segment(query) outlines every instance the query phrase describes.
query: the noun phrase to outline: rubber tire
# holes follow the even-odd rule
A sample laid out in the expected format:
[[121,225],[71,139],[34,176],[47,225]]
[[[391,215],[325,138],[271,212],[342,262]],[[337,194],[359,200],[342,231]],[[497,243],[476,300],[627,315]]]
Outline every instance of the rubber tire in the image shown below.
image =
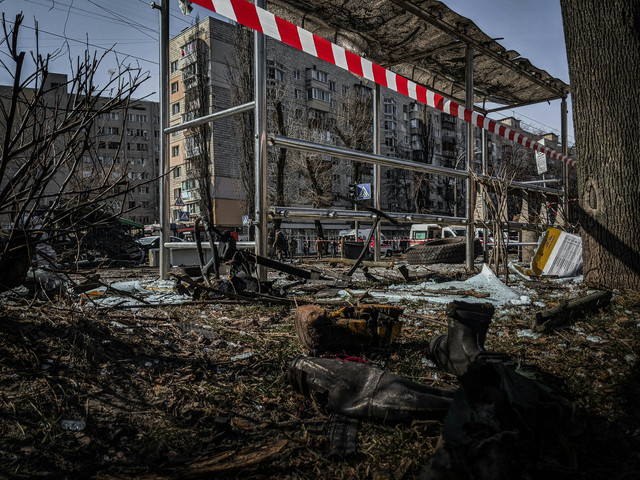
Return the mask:
[[[406,260],[409,265],[422,265],[438,263],[463,263],[466,259],[466,239],[463,237],[454,237],[450,238],[439,239],[415,246],[411,247],[406,253]],[[474,258],[483,251],[478,239],[474,243]]]

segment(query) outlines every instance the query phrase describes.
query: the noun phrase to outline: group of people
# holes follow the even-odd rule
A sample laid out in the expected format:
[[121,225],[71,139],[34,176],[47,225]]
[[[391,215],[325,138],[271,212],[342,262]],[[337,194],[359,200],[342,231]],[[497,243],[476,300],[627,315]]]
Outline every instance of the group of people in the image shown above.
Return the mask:
[[[278,229],[269,241],[270,246],[276,258],[280,261],[287,259],[293,259],[298,249],[298,242],[296,238],[292,237],[288,239],[284,232]],[[338,243],[334,237],[327,240],[317,237],[314,244],[317,259],[322,259],[324,254],[330,254],[335,257],[338,252]],[[310,241],[305,238],[302,242],[302,254],[307,256],[310,252]]]
[[284,259],[288,258],[292,259],[296,252],[297,248],[297,240],[292,236],[289,240],[281,230],[276,230],[274,239],[272,245],[276,257],[279,261],[283,261]]

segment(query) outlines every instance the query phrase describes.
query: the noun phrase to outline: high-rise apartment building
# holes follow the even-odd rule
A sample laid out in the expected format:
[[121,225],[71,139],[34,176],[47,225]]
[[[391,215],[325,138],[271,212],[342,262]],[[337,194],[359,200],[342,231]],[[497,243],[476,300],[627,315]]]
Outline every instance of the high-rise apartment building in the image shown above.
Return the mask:
[[[349,118],[350,102],[371,98],[374,85],[366,80],[274,40],[267,38],[267,69],[270,124],[269,134],[283,128],[289,136],[361,150],[371,150],[372,125],[364,132],[355,125],[357,118]],[[233,106],[230,101],[229,63],[252,64],[253,58],[250,51],[236,51],[234,45],[238,26],[208,17],[170,40],[171,126],[195,118],[195,111],[205,102],[210,113]],[[381,155],[412,160],[445,167],[462,169],[466,166],[465,147],[466,124],[455,117],[418,103],[386,88],[381,88]],[[210,190],[214,199],[213,223],[223,227],[239,227],[242,215],[249,214],[241,179],[239,142],[243,136],[253,136],[253,125],[246,125],[246,131],[237,131],[231,119],[214,122],[208,145],[212,170]],[[434,175],[419,175],[407,170],[381,167],[381,206],[383,210],[453,215],[464,204],[464,182],[455,183],[451,178]],[[172,134],[170,148],[172,221],[177,221],[183,212],[198,213],[196,184],[189,168],[189,157],[199,154],[188,132]],[[328,198],[337,193],[346,194],[350,183],[371,183],[373,168],[368,163],[355,170],[352,163],[327,156],[323,182]],[[303,161],[292,155],[286,174],[285,199],[288,205],[313,206],[316,202]],[[514,145],[488,132],[488,165],[490,174],[505,160],[513,157]],[[200,86],[202,80],[208,83],[207,94],[196,103],[188,99],[189,91]],[[284,110],[282,125],[278,125],[274,112],[274,98]],[[518,152],[526,157],[525,164],[536,166],[533,151]],[[528,167],[519,171],[523,179],[535,176],[535,171]],[[474,127],[474,146],[480,151],[480,130]],[[478,152],[473,160],[476,171],[482,169]],[[504,119],[512,128],[520,128],[515,119]],[[546,144],[557,143],[557,137],[550,135]],[[333,200],[333,205],[348,206],[346,202]],[[203,57],[207,60],[204,64],[198,63]]]
[[[54,145],[48,146],[49,152],[38,153],[31,149],[22,153],[25,159],[35,154],[51,161],[53,165],[43,165],[42,171],[55,170],[56,174],[46,182],[46,189],[38,200],[42,209],[51,207],[64,187],[67,195],[84,195],[89,198],[97,192],[109,189],[108,195],[98,201],[123,218],[142,225],[159,222],[159,194],[158,185],[160,124],[158,102],[132,100],[127,108],[97,115],[90,124],[90,131],[82,133],[81,138],[86,138],[86,143],[77,139],[74,131],[59,135]],[[41,112],[32,112],[33,121],[41,120],[42,124],[33,130],[45,132],[59,124],[61,116],[70,105],[76,105],[80,112],[85,107],[80,96],[70,103],[68,90],[68,78],[66,74],[48,73],[44,80]],[[17,107],[17,115],[26,114],[27,103],[35,94],[35,90],[27,88],[21,92]],[[0,86],[1,97],[5,102],[12,97],[12,86]],[[99,109],[109,101],[109,97],[99,97],[92,108]],[[6,184],[12,173],[6,171],[1,185]],[[87,121],[91,116],[91,111],[81,113]],[[52,162],[61,162],[60,158],[67,158],[60,166],[54,166]],[[26,131],[23,142],[33,133]],[[8,166],[21,164],[20,158]],[[0,129],[4,131],[5,125],[0,125]],[[43,147],[36,144],[34,149]]]

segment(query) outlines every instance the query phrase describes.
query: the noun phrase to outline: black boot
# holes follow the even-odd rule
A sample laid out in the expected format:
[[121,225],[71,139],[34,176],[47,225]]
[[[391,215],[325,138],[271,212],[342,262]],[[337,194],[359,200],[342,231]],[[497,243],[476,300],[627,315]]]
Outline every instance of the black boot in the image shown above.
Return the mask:
[[455,301],[447,305],[448,323],[448,334],[437,336],[429,342],[428,353],[437,365],[444,370],[459,376],[467,372],[468,365],[485,352],[484,344],[488,327],[495,310],[492,304],[486,303],[481,304]]
[[300,392],[314,399],[321,407],[333,412],[355,418],[384,420],[388,424],[409,423],[414,420],[443,419],[451,404],[454,391],[435,388],[413,382],[404,377],[391,374],[370,365],[328,358],[321,358],[298,356],[291,363],[288,373],[291,384]]

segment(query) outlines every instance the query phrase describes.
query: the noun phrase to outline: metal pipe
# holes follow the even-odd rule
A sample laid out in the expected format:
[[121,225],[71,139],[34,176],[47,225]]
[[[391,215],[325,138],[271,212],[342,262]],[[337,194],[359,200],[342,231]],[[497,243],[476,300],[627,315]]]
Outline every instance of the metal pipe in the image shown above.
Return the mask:
[[[268,211],[270,218],[292,219],[290,218],[315,220],[320,219],[340,221],[374,221],[376,214],[368,211],[350,210],[320,209],[301,207],[271,206]],[[465,222],[465,218],[427,214],[405,213],[399,212],[385,212],[389,217],[400,223],[427,223],[448,224],[463,225]],[[385,221],[383,216],[380,221]]]
[[[466,241],[466,266],[469,271],[473,270],[475,256],[474,247],[474,239],[475,235],[474,226],[474,205],[475,195],[474,188],[475,184],[472,180],[474,156],[474,125],[471,123],[466,123],[466,164],[468,175],[465,181],[466,187],[466,194],[465,211],[467,220]],[[465,53],[465,104],[467,109],[473,111],[474,82],[473,79],[473,50],[472,46],[468,44]]]
[[[469,173],[463,170],[459,170],[443,167],[439,167],[401,159],[380,156],[369,153],[352,150],[339,147],[276,135],[271,135],[268,140],[270,145],[280,147],[345,158],[352,160],[392,167],[457,178],[468,178]],[[509,187],[538,192],[557,195],[559,190],[537,186],[486,175],[476,174],[476,178],[480,181],[496,181],[509,183]]]
[[[170,186],[169,169],[169,136],[164,132],[160,137],[160,165],[161,179],[159,183],[159,202],[160,226],[161,224],[159,243],[159,274],[162,279],[168,279],[169,263],[169,250],[164,246],[170,237],[170,222],[169,199]],[[159,112],[162,130],[166,129],[169,123],[169,14],[169,0],[162,0],[160,8],[160,18],[159,33],[160,39],[159,56],[160,60],[159,71]]]
[[[567,101],[566,96],[563,96],[561,102],[561,130],[562,152],[564,156],[568,155],[568,141],[567,118]],[[565,223],[570,223],[568,208],[568,192],[569,188],[568,181],[568,164],[564,163],[562,166],[562,184],[564,192],[562,199],[562,207]]]
[[[482,170],[482,175],[487,175],[488,164],[488,133],[486,129],[481,129],[481,138],[482,144],[481,148]],[[484,185],[480,184],[479,186],[481,194],[481,211],[482,223],[486,224],[488,218],[486,192]],[[487,247],[487,242],[482,242],[483,254],[484,263],[488,263],[488,257],[489,251]]]
[[512,180],[491,176],[476,174],[476,179],[480,182],[488,183],[489,182],[494,181],[506,183],[510,189],[518,189],[528,191],[553,195],[561,195],[562,191],[556,188],[545,187],[525,182],[517,181],[510,181]]
[[[373,102],[373,155],[380,155],[380,106],[381,102],[380,85],[376,84],[374,89]],[[381,165],[375,164],[373,172],[373,207],[379,210],[381,209]],[[381,224],[378,222],[374,232],[374,261],[380,261]]]
[[559,179],[543,179],[541,180],[523,181],[519,183],[521,183],[529,185],[540,184],[554,183],[558,183],[562,181]]
[[186,122],[167,128],[163,131],[167,134],[169,134],[184,130],[212,121],[220,119],[240,113],[251,110],[255,108],[255,100],[238,106],[233,107]]
[[[256,255],[267,257],[267,155],[266,82],[266,37],[261,33],[254,31],[254,89],[255,111],[255,214],[254,221],[255,229]],[[267,268],[261,265],[257,265],[257,277],[261,280],[267,280]],[[266,0],[256,0],[256,7],[265,8]]]
[[451,168],[441,167],[401,159],[386,157],[369,153],[357,151],[335,146],[317,143],[276,135],[271,135],[268,140],[270,145],[278,147],[288,148],[315,153],[375,164],[397,168],[407,169],[421,172],[458,178],[468,178],[468,172],[457,170]]

